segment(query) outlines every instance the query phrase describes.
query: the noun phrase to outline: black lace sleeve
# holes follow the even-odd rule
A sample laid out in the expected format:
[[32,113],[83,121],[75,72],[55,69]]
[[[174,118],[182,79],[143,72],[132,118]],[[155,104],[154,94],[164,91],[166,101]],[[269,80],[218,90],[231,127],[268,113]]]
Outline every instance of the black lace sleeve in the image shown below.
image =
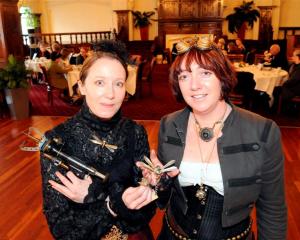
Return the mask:
[[[57,167],[51,162],[41,155],[41,171],[42,177],[43,199],[43,211],[45,215],[51,232],[55,239],[74,239],[78,240],[83,239],[98,239],[110,228],[113,221],[111,215],[107,209],[106,204],[104,200],[93,201],[93,203],[79,204],[72,202],[74,201],[69,200],[61,194],[52,188],[48,182],[50,179],[59,182],[59,179],[54,175],[57,170],[63,173],[65,173],[62,169]],[[47,134],[52,134],[55,132],[53,131]]]
[[[134,139],[133,146],[129,147],[134,151],[132,155],[134,159],[124,159],[123,163],[126,161],[126,168],[122,163],[122,170],[120,169],[123,173],[126,172],[127,177],[130,176],[131,180],[130,179],[131,184],[128,186],[128,182],[123,180],[119,181],[115,178],[111,184],[110,191],[110,195],[111,207],[118,215],[121,224],[123,229],[128,232],[132,232],[136,231],[149,224],[151,219],[155,213],[156,206],[154,202],[146,206],[139,210],[131,210],[127,208],[122,200],[122,194],[128,187],[133,186],[137,186],[141,178],[141,174],[140,170],[136,167],[135,162],[142,160],[144,155],[149,156],[149,145],[147,135],[144,127],[139,125],[135,125],[134,130],[134,136],[131,137],[129,142],[132,142]],[[123,171],[125,167],[127,170]]]

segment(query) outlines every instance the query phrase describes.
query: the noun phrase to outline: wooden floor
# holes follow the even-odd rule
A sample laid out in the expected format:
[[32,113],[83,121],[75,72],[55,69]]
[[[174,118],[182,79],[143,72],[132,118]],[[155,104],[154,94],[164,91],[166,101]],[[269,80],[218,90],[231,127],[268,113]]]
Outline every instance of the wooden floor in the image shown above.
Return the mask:
[[[19,150],[18,146],[27,138],[21,133],[30,126],[34,126],[44,132],[58,124],[66,119],[65,117],[33,117],[27,120],[18,121],[6,120],[0,120],[0,240],[33,240],[38,239],[47,240],[52,238],[48,230],[47,224],[41,209],[42,198],[41,193],[41,183],[39,157],[39,153],[24,152]],[[285,166],[286,178],[286,192],[288,207],[288,240],[300,239],[300,144],[300,128],[281,128],[282,133],[283,147],[286,158]],[[139,121],[147,130],[151,148],[157,149],[157,138],[159,121]],[[159,231],[161,223],[161,212],[158,212],[151,224],[155,237]]]

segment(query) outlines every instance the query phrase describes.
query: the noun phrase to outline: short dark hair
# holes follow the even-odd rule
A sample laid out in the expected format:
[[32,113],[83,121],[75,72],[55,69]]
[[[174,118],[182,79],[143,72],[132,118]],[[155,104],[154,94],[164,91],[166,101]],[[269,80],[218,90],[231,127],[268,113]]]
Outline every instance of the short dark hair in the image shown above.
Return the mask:
[[227,102],[229,94],[233,89],[237,81],[235,71],[233,66],[229,60],[214,43],[209,50],[201,50],[195,47],[192,48],[186,52],[177,56],[171,67],[170,72],[169,79],[172,89],[174,95],[179,102],[184,101],[181,91],[179,87],[178,79],[178,75],[182,72],[182,65],[185,60],[184,70],[191,71],[190,66],[192,62],[196,62],[201,68],[206,69],[212,71],[221,82],[221,99],[225,99]]

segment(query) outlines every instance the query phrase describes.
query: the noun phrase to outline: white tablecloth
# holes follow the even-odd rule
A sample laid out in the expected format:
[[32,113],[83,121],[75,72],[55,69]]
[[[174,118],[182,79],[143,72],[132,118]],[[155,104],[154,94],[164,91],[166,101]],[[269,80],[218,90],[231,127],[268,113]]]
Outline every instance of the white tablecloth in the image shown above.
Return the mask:
[[[129,65],[128,68],[128,78],[127,78],[125,86],[126,86],[126,90],[130,95],[134,95],[136,91],[136,86],[137,70],[137,66],[133,65]],[[76,67],[73,67],[73,70],[69,72],[66,74],[66,78],[68,82],[69,93],[71,97],[73,94],[73,87],[77,82],[79,80],[80,68]]]
[[66,75],[66,78],[68,83],[69,95],[72,96],[73,96],[74,92],[73,91],[73,86],[77,83],[79,79],[80,71],[78,68],[73,69],[73,70],[68,72]]
[[239,71],[249,72],[253,73],[256,84],[255,89],[261,91],[265,92],[269,95],[271,99],[270,104],[271,105],[273,101],[273,94],[272,96],[273,91],[276,86],[282,86],[284,82],[288,79],[288,72],[284,70],[280,69],[276,69],[272,68],[271,70],[263,70],[265,69],[260,70],[257,65],[251,65],[249,66],[241,67],[237,67],[236,70]]
[[33,60],[30,59],[26,60],[25,61],[25,65],[26,69],[34,72],[38,72],[43,73],[40,67],[41,64],[43,66],[47,69],[45,70],[49,70],[49,69],[51,65],[51,61],[50,59],[42,58],[37,58]]

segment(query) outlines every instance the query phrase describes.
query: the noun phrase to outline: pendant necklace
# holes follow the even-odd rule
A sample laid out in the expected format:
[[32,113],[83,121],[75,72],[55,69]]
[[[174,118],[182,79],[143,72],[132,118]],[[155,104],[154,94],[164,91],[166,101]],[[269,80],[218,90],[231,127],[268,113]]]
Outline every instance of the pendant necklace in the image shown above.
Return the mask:
[[[195,126],[197,133],[203,141],[208,142],[215,138],[215,136],[218,137],[224,125],[224,118],[226,114],[227,110],[227,103],[226,106],[224,113],[222,117],[219,121],[215,122],[212,128],[201,128],[194,114],[193,114]],[[201,203],[202,205],[203,203],[204,206],[207,195],[207,188],[203,183],[203,165],[201,168],[201,182],[198,190],[197,190],[195,195]],[[217,141],[216,139],[206,159],[204,159],[201,148],[201,146],[199,138],[197,138],[199,149],[201,162],[205,165],[205,169],[206,173],[207,171],[208,164],[210,160],[216,145]],[[216,126],[220,126],[219,127],[215,133],[215,128]],[[206,137],[206,132],[210,135],[207,135],[209,137]],[[204,129],[208,129],[206,130],[203,132]],[[206,139],[203,139],[203,135],[204,137]]]
[[195,123],[198,130],[199,135],[202,140],[206,142],[207,142],[211,141],[214,137],[215,127],[219,125],[221,125],[220,128],[224,127],[223,126],[223,119],[226,113],[227,109],[227,105],[226,104],[226,108],[224,113],[221,119],[217,121],[213,124],[213,127],[203,127],[203,128],[201,127],[194,114]]

